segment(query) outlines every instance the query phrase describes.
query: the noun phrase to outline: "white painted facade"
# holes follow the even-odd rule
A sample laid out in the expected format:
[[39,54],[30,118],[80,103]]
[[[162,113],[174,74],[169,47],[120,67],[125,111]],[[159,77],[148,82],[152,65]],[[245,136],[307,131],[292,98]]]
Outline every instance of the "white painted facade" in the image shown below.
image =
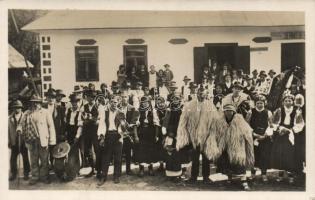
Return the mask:
[[[93,39],[97,42],[92,46],[98,46],[98,50],[99,82],[96,83],[96,87],[99,88],[100,83],[104,82],[110,85],[111,81],[116,80],[116,73],[119,65],[123,63],[123,46],[128,45],[125,41],[128,39],[142,39],[146,42],[140,45],[147,45],[148,66],[153,65],[157,66],[157,69],[163,68],[164,64],[169,63],[174,74],[176,83],[181,86],[184,75],[194,79],[194,58],[193,51],[194,47],[204,46],[205,43],[238,43],[239,46],[262,47],[268,47],[268,51],[254,51],[250,53],[250,63],[251,69],[266,70],[273,69],[279,73],[281,69],[281,43],[298,42],[304,42],[304,40],[276,40],[269,43],[256,43],[251,40],[255,37],[264,37],[269,36],[272,31],[303,31],[305,27],[299,26],[292,26],[288,27],[206,27],[184,28],[149,28],[127,29],[96,29],[74,30],[60,30],[40,31],[40,38],[45,37],[50,37],[51,69],[51,73],[44,74],[42,69],[42,77],[46,75],[51,75],[52,81],[44,81],[43,84],[50,84],[54,88],[62,88],[68,94],[73,90],[73,86],[78,84],[87,85],[89,82],[75,82],[75,46],[81,46],[76,42],[81,39]],[[175,45],[168,42],[172,38],[184,38],[188,40],[188,43]],[[44,60],[42,53],[41,54],[42,62]]]

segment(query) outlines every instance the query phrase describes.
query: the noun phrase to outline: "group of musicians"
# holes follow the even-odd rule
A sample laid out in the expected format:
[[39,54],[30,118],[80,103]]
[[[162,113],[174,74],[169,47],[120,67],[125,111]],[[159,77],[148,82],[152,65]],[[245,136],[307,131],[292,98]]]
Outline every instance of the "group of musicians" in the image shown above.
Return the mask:
[[[81,168],[91,168],[86,177],[97,176],[99,187],[106,182],[110,164],[114,166],[113,182],[119,184],[122,170],[122,160],[125,160],[126,175],[134,175],[130,165],[134,163],[139,165],[138,176],[142,177],[146,174],[154,176],[154,163],[159,163],[158,170],[163,171],[171,181],[181,181],[187,174],[187,168],[192,162],[192,169],[189,182],[196,183],[199,172],[199,158],[202,154],[202,174],[204,183],[209,183],[210,167],[211,161],[217,166],[217,170],[228,175],[230,181],[234,174],[244,174],[249,167],[254,178],[257,167],[262,170],[262,181],[268,181],[266,170],[272,168],[282,170],[277,180],[282,181],[284,172],[288,173],[290,183],[294,183],[294,175],[302,173],[305,160],[305,144],[299,141],[305,131],[304,124],[305,115],[303,85],[296,86],[291,82],[282,96],[281,105],[275,110],[267,110],[267,96],[270,90],[275,73],[271,70],[267,75],[265,71],[258,73],[255,69],[251,75],[244,74],[241,70],[228,71],[225,67],[216,77],[205,67],[201,84],[196,84],[185,75],[182,88],[178,88],[175,81],[170,80],[158,82],[149,80],[150,85],[138,81],[133,89],[128,81],[113,81],[110,89],[103,83],[98,91],[92,83],[85,87],[76,86],[68,99],[61,89],[49,89],[45,94],[45,100],[35,94],[30,100],[31,104],[25,112],[21,101],[17,100],[10,105],[12,113],[9,117],[9,146],[11,150],[11,160],[10,165],[11,173],[10,180],[15,180],[18,174],[17,159],[20,152],[23,158],[24,179],[28,180],[31,171],[30,185],[40,182],[50,183],[49,170],[56,168],[57,154],[64,150],[62,143],[68,143],[71,149],[64,157],[63,164],[69,162],[76,163]],[[79,172],[70,175],[66,173],[57,176],[63,180],[72,180]],[[201,134],[206,134],[207,130],[228,135],[224,137],[210,134],[205,137]],[[242,176],[242,185],[245,190],[249,189],[246,177]],[[208,115],[218,116],[210,122]],[[149,73],[155,74],[153,65]],[[247,138],[244,143],[238,137]],[[251,137],[246,136],[240,136],[249,132]],[[78,157],[77,162],[71,156]],[[207,109],[212,112],[204,114]],[[192,111],[186,108],[197,109]],[[298,98],[301,103],[296,103]],[[199,129],[205,131],[200,133]]]

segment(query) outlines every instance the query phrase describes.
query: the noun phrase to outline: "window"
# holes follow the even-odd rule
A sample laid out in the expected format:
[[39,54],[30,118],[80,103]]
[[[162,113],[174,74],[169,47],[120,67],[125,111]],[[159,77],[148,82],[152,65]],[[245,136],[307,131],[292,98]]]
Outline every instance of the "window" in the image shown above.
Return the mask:
[[75,51],[76,69],[76,81],[99,81],[98,60],[98,47],[94,46],[85,47],[87,46],[83,47],[75,47]]

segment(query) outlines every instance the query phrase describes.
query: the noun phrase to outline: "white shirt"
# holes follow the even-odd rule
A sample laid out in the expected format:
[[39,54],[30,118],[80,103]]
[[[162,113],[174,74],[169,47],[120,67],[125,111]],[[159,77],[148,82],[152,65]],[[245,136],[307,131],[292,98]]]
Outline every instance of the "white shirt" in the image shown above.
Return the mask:
[[108,122],[109,120],[109,125],[108,130],[111,131],[116,131],[117,129],[115,123],[115,119],[117,111],[115,111],[109,110],[109,118]]
[[101,135],[101,134],[105,135],[106,131],[105,115],[105,111],[107,110],[107,106],[100,104],[99,103],[98,110],[98,126],[97,135]]
[[156,86],[157,76],[156,75],[156,71],[153,72],[155,73],[151,73],[151,70],[149,73],[149,88],[152,89],[150,88],[155,88]]
[[48,107],[47,108],[50,114],[53,115],[54,110],[55,108],[54,104],[48,104]]
[[[77,111],[79,111],[78,118],[78,126],[83,126],[83,122],[81,117],[81,113],[80,110],[76,109],[78,110],[73,111],[72,107],[70,110],[71,112],[69,124],[71,125],[75,125],[75,118],[77,114]],[[67,117],[67,114],[66,115]]]

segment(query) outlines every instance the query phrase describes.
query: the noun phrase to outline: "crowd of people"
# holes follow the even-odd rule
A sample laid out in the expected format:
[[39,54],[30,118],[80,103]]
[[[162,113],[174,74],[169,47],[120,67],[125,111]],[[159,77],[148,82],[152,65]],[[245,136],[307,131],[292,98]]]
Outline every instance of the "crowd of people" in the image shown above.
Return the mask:
[[[114,183],[119,183],[122,175],[122,163],[124,159],[127,175],[132,175],[136,172],[130,168],[132,163],[139,165],[138,176],[155,176],[154,163],[159,163],[158,171],[165,171],[165,175],[170,181],[195,183],[199,174],[200,157],[202,160],[202,174],[204,184],[210,183],[210,163],[214,164],[219,172],[227,175],[229,183],[235,175],[239,177],[243,190],[249,190],[248,178],[255,178],[256,171],[260,168],[263,182],[268,182],[267,169],[280,169],[277,181],[283,181],[284,177],[288,177],[288,183],[294,183],[295,177],[302,176],[305,163],[305,81],[296,77],[293,73],[289,75],[281,94],[280,104],[275,107],[270,107],[269,96],[277,76],[273,69],[268,72],[255,70],[250,74],[246,74],[241,70],[231,70],[228,64],[224,64],[221,71],[212,66],[204,66],[202,74],[202,81],[198,84],[185,75],[181,88],[174,80],[174,76],[169,64],[165,64],[165,70],[156,71],[153,64],[147,72],[145,66],[140,68],[144,75],[141,79],[133,69],[127,76],[125,66],[121,65],[117,73],[117,80],[113,81],[110,88],[104,82],[98,91],[92,82],[85,87],[76,86],[68,98],[61,89],[50,88],[44,95],[44,99],[35,94],[30,100],[30,107],[25,109],[18,99],[10,105],[12,112],[9,118],[9,148],[11,148],[10,181],[17,178],[17,158],[20,152],[23,158],[24,177],[27,181],[31,172],[29,183],[33,185],[40,181],[50,184],[49,169],[54,170],[57,177],[64,181],[71,181],[85,169],[89,169],[86,176],[90,177],[96,175],[99,187],[106,182],[110,164],[114,166]],[[187,170],[191,165],[191,173],[187,178]],[[251,170],[251,177],[246,176],[247,169]]]

